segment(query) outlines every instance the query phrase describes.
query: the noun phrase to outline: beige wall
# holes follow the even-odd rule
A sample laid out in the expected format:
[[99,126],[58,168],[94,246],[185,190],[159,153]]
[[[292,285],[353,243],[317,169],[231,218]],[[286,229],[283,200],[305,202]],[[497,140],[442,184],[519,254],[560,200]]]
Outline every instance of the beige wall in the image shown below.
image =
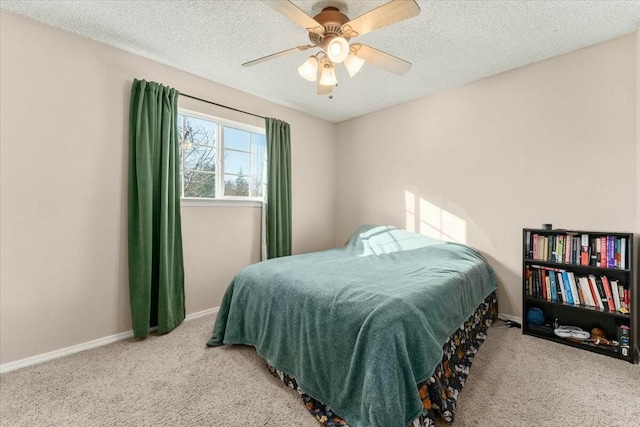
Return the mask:
[[[126,196],[128,105],[131,82],[135,78],[157,81],[193,95],[290,122],[292,131],[293,195],[293,250],[297,253],[324,249],[333,246],[336,129],[335,125],[169,67],[2,11],[0,15],[1,171],[0,360],[2,364],[130,330],[128,293],[126,235]],[[186,277],[187,314],[217,306],[230,279],[242,267],[260,258],[260,209],[252,207],[186,207],[182,208]],[[180,106],[243,120],[250,118],[181,98]]]
[[556,227],[633,232],[637,225],[638,209],[636,110],[636,35],[625,37],[501,74],[338,124],[338,183],[336,225],[336,242],[341,243],[360,223],[380,223],[431,231],[439,228],[452,237],[459,233],[469,245],[483,251],[500,279],[499,300],[502,312],[521,317],[521,276],[522,228],[551,223]]

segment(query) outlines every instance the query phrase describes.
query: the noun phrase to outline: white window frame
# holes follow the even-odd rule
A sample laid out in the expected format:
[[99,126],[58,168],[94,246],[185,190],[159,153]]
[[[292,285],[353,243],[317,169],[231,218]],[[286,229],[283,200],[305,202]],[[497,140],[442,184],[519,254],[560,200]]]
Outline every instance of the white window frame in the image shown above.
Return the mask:
[[[247,124],[183,108],[178,108],[178,114],[194,117],[217,123],[216,160],[215,185],[217,196],[213,198],[183,197],[184,190],[182,181],[183,175],[184,160],[181,154],[180,171],[180,188],[181,196],[180,198],[182,206],[238,206],[259,207],[263,203],[266,190],[266,177],[263,177],[263,197],[239,196],[230,196],[224,195],[224,177],[225,173],[224,168],[224,126],[248,132],[266,136],[266,128]],[[179,136],[180,151],[182,149],[182,144]],[[250,166],[251,168],[251,152],[249,152]],[[233,151],[246,152],[247,151],[229,149]]]

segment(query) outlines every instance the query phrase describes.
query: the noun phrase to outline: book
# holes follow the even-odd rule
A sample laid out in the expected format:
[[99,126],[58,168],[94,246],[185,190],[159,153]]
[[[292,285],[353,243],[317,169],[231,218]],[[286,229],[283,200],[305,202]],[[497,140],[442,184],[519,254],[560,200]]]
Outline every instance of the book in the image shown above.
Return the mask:
[[600,239],[600,267],[606,268],[607,266],[607,240],[606,236],[601,236]]
[[590,239],[590,250],[589,248],[590,256],[590,261],[589,265],[592,266],[596,267],[598,264],[598,260],[597,243],[598,239]]
[[573,296],[571,290],[571,286],[570,288],[568,273],[565,271],[563,271],[562,274],[564,289],[566,297],[566,302],[569,304],[573,304],[574,302]]
[[572,244],[572,240],[570,235],[566,235],[565,238],[566,247],[565,252],[565,263],[569,264],[571,261]]
[[615,262],[615,237],[613,236],[607,236],[607,263],[606,267],[609,268],[614,268],[616,267]]
[[576,284],[575,277],[573,272],[567,272],[569,278],[569,282],[572,294],[573,299],[573,303],[574,305],[578,305],[582,303],[578,289]]
[[563,280],[562,272],[557,272],[556,275],[556,280],[558,287],[558,296],[559,302],[566,302],[567,300],[565,294]]
[[595,306],[591,293],[587,277],[583,276],[582,276],[578,278],[578,285],[582,294],[584,298],[584,304],[590,306]]
[[589,250],[589,235],[587,234],[582,234],[581,237],[581,251],[580,264],[584,266],[588,266],[590,261]]
[[622,269],[626,269],[626,246],[627,246],[626,242],[626,238],[621,238],[621,257],[620,261],[621,263],[620,268]]
[[611,287],[612,295],[615,311],[618,311],[620,308],[620,301],[618,289],[618,281],[616,280],[610,280],[609,282]]
[[617,287],[618,287],[618,291],[620,302],[620,306],[628,310],[629,308],[626,304],[624,298],[624,289],[623,285],[618,282]]
[[531,257],[533,259],[538,259],[538,253],[539,249],[538,245],[539,235],[535,234],[532,236],[533,244],[532,242],[533,249],[533,253]]
[[545,290],[546,290],[544,299],[551,301],[551,292],[550,279],[549,275],[544,272],[543,273],[545,284]]
[[605,294],[609,311],[611,311],[615,312],[615,306],[613,300],[610,284],[607,277],[603,275],[601,278],[604,289]]
[[[591,274],[588,277],[589,282],[595,294],[596,298],[595,302],[597,307],[601,309],[602,310],[604,310],[604,305],[602,301],[602,296],[600,293],[599,287],[597,285],[597,279],[595,275]],[[606,297],[605,300],[606,302]]]
[[596,277],[595,280],[598,291],[602,305],[602,309],[605,311],[609,311],[609,308],[608,303],[603,285],[601,278]]
[[615,239],[615,266],[616,268],[620,268],[621,264],[621,248],[620,243],[621,245],[621,239]]
[[588,290],[590,294],[590,297],[591,305],[599,308],[599,303],[598,305],[599,297],[597,291],[596,293],[595,285],[590,278],[585,276],[585,283]]
[[550,283],[551,297],[551,301],[556,302],[558,302],[557,286],[556,281],[556,276],[555,272],[551,271],[549,271],[549,273],[548,278]]
[[563,235],[559,235],[558,238],[558,250],[557,248],[558,256],[558,261],[559,263],[563,263],[565,258],[564,257],[564,248],[565,244],[564,240],[565,240]]
[[[624,298],[625,308],[628,310],[630,310],[630,293],[628,288],[625,288],[624,291]],[[634,308],[635,310],[635,307]]]

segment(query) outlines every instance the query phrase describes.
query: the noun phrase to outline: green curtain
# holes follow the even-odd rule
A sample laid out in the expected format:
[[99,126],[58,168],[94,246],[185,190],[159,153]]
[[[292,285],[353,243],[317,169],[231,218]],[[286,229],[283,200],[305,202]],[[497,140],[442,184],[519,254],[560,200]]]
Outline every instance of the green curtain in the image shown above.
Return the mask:
[[134,337],[147,337],[150,327],[157,326],[160,335],[169,332],[183,321],[185,316],[184,293],[184,275],[180,210],[179,167],[177,128],[177,105],[178,91],[155,83],[142,80],[134,80],[131,93],[129,135],[128,225],[129,279],[131,311]]
[[267,258],[272,258],[291,255],[292,238],[291,215],[291,166],[290,143],[290,127],[288,123],[272,118],[265,118],[267,150],[267,191],[266,214],[266,236]]

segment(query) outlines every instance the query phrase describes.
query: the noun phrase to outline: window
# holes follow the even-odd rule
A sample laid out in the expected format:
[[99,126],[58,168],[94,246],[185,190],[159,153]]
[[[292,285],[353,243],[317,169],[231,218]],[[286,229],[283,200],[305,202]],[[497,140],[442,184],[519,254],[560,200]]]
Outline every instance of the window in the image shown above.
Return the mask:
[[266,139],[264,129],[186,111],[180,110],[178,116],[178,135],[180,146],[181,192],[182,198],[261,200],[264,193],[266,162]]

